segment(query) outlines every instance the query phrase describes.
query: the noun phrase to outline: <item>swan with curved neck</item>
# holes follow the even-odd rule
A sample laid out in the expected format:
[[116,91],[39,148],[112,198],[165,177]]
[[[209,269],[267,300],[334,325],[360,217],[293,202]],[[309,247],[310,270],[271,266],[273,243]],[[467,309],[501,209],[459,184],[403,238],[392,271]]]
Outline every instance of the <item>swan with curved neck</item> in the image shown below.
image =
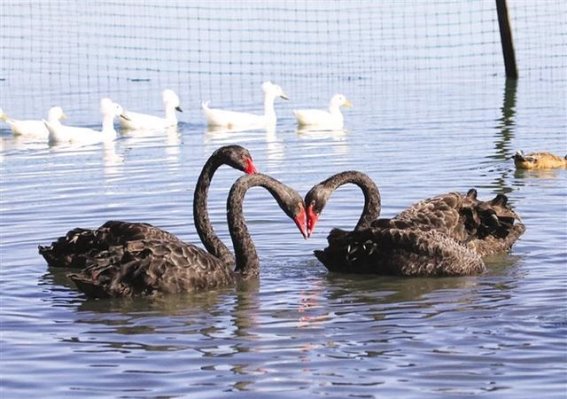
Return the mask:
[[[171,241],[179,240],[175,235],[146,223],[135,223],[116,221],[110,221],[95,230],[77,228],[68,232],[65,236],[60,238],[49,246],[39,246],[39,252],[45,259],[49,266],[62,267],[83,268],[91,262],[102,253],[117,246],[126,246],[130,241],[151,240]],[[227,165],[249,174],[256,173],[256,169],[249,151],[243,147],[236,145],[220,147],[208,158],[199,177],[194,194],[193,211],[195,226],[200,238],[208,251],[215,257],[220,259],[226,266],[234,265],[234,258],[228,249],[216,235],[210,222],[207,207],[208,190],[214,174],[221,165]]]
[[262,89],[264,93],[264,115],[258,115],[250,113],[209,108],[208,102],[202,102],[202,110],[206,118],[209,128],[225,128],[231,130],[257,129],[275,126],[277,119],[274,107],[274,100],[278,97],[287,100],[288,98],[281,87],[271,82],[267,81],[262,84]]
[[355,171],[345,171],[336,174],[316,185],[306,194],[305,201],[308,216],[307,225],[307,232],[309,237],[312,234],[322,212],[332,193],[341,186],[347,184],[354,184],[362,190],[364,198],[364,205],[362,213],[359,220],[356,225],[355,230],[369,227],[371,222],[380,217],[381,207],[381,199],[378,187],[369,176],[361,172]]
[[236,267],[234,271],[219,259],[193,245],[177,240],[143,240],[130,243],[126,246],[95,260],[93,264],[80,272],[68,275],[80,290],[93,297],[112,297],[119,296],[152,295],[162,293],[179,293],[210,289],[234,284],[238,279],[250,279],[259,276],[259,262],[257,253],[247,228],[243,213],[243,202],[246,191],[251,187],[260,186],[266,188],[276,200],[281,209],[293,220],[303,236],[306,236],[306,214],[301,196],[291,188],[268,176],[260,174],[242,176],[233,184],[227,202],[227,216],[236,258]]
[[[314,227],[332,192],[341,185],[351,182],[360,186],[365,196],[365,206],[358,224],[351,233],[333,228],[328,237],[329,246],[321,251],[315,251],[316,257],[331,271],[354,273],[394,274],[410,276],[427,276],[476,274],[486,270],[481,257],[493,253],[507,251],[525,230],[523,223],[513,223],[520,218],[507,204],[507,196],[499,195],[491,201],[478,201],[476,190],[472,189],[465,195],[457,193],[448,193],[419,202],[391,219],[376,219],[380,212],[380,197],[376,185],[365,174],[350,171],[337,174],[313,187],[305,197],[308,214],[308,234],[312,233]],[[350,179],[356,177],[356,181]]]

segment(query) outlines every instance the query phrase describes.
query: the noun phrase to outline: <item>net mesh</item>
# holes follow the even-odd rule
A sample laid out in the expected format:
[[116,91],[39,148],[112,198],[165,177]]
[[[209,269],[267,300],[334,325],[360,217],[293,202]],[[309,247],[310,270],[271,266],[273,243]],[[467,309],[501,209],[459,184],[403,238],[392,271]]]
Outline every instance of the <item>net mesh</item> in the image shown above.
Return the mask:
[[[458,0],[406,1],[389,2],[328,0],[324,1],[293,0],[268,2],[247,0],[200,2],[146,0],[135,2],[104,0],[81,2],[66,0],[44,1],[4,1],[0,10],[2,56],[0,70],[1,102],[6,103],[11,95],[18,92],[28,103],[63,95],[80,97],[82,92],[106,94],[129,91],[135,82],[144,99],[144,91],[171,86],[190,92],[198,99],[207,99],[222,90],[227,102],[249,97],[250,93],[257,93],[259,82],[269,79],[286,82],[286,86],[316,88],[334,82],[372,81],[377,86],[412,80],[443,81],[504,74],[495,3],[491,0],[468,2]],[[562,0],[514,1],[509,4],[520,76],[564,80],[567,67],[567,3]]]

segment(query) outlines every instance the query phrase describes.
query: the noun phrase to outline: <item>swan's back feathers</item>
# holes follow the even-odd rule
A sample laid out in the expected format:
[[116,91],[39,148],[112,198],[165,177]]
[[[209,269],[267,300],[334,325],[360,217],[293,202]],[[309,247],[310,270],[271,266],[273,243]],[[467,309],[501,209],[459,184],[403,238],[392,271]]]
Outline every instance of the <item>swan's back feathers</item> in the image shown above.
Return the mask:
[[234,277],[230,268],[224,265],[215,257],[202,249],[190,244],[185,243],[172,234],[146,223],[134,223],[115,221],[109,221],[96,230],[80,229],[72,230],[48,247],[40,247],[39,252],[46,260],[50,266],[60,266],[84,269],[77,273],[68,274],[70,278],[76,283],[78,288],[90,297],[105,297],[147,295],[159,292],[164,293],[187,292],[229,284],[233,282]]
[[129,241],[125,245],[112,247],[107,251],[94,258],[90,258],[87,267],[78,273],[69,274],[70,278],[75,282],[80,290],[92,297],[118,297],[144,295],[153,295],[159,293],[180,293],[215,288],[234,283],[235,275],[230,268],[222,264],[220,260],[202,249],[179,240],[157,239]]
[[347,233],[332,231],[329,237],[329,246],[322,251],[315,251],[315,255],[330,271],[346,273],[376,274],[410,276],[457,276],[478,274],[485,270],[484,263],[479,255],[444,234],[434,230],[426,231],[414,229],[380,228],[375,227]]
[[471,199],[458,193],[453,192],[421,201],[408,208],[393,218],[394,221],[407,223],[407,225],[428,230],[435,229],[444,233],[447,233],[459,240],[466,239],[461,215],[461,211],[464,207],[470,206]]
[[329,246],[322,251],[316,251],[315,256],[331,271],[349,273],[389,274],[407,276],[452,276],[477,274],[483,272],[485,268],[482,257],[487,255],[509,251],[513,244],[525,232],[525,227],[521,222],[519,216],[509,207],[507,196],[499,195],[489,201],[479,201],[474,190],[470,190],[467,194],[451,193],[440,195],[417,203],[391,219],[378,219],[371,223],[371,227],[350,232],[333,229],[328,238]]
[[515,241],[524,233],[525,228],[516,212],[509,206],[507,197],[503,195],[498,195],[491,201],[481,201],[477,199],[475,190],[469,190],[468,194],[452,193],[440,195],[417,203],[397,215],[387,224],[380,220],[373,222],[373,226],[410,227],[426,231],[433,230],[443,233],[457,242],[475,249],[482,256],[510,250]]
[[60,238],[49,246],[39,246],[39,253],[45,258],[49,266],[61,267],[82,268],[86,267],[89,260],[96,257],[101,253],[107,251],[116,246],[123,246],[130,241],[147,240],[180,241],[175,235],[146,223],[133,223],[117,221],[108,221],[99,228],[94,230],[78,228],[69,231],[65,236]]

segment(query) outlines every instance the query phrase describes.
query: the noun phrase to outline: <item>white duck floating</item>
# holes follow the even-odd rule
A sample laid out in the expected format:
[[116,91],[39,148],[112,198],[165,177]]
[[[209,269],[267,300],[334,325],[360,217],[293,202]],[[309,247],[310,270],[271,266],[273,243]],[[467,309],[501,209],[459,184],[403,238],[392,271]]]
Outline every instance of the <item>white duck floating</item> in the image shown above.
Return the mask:
[[131,130],[163,130],[172,127],[177,126],[178,120],[177,121],[176,111],[182,112],[178,95],[173,90],[167,89],[162,92],[162,98],[165,109],[165,117],[160,117],[152,115],[134,112],[132,112],[125,110],[123,115],[128,118],[120,118],[120,124],[122,129]]
[[328,110],[312,109],[294,110],[293,112],[296,118],[299,127],[317,130],[341,130],[344,126],[344,119],[340,107],[352,107],[351,103],[343,94],[336,94],[331,98]]
[[[32,139],[48,140],[49,131],[42,120],[16,120],[11,118],[0,109],[0,119],[9,125],[14,135]],[[49,108],[47,120],[54,126],[60,125],[60,120],[66,118],[66,117],[61,107],[57,106]]]
[[232,130],[257,129],[275,126],[277,119],[274,107],[274,100],[277,97],[287,100],[288,98],[280,86],[268,81],[262,84],[262,88],[264,92],[264,115],[259,115],[250,113],[240,112],[209,108],[209,102],[202,102],[202,109],[207,121],[209,128],[224,128]]
[[102,131],[98,131],[91,128],[67,126],[61,124],[55,125],[47,121],[43,121],[49,132],[48,140],[50,144],[64,143],[83,144],[90,144],[102,142],[108,142],[113,140],[117,137],[117,133],[114,127],[114,118],[118,116],[124,117],[122,107],[108,98],[102,98],[100,102],[100,109],[103,116]]

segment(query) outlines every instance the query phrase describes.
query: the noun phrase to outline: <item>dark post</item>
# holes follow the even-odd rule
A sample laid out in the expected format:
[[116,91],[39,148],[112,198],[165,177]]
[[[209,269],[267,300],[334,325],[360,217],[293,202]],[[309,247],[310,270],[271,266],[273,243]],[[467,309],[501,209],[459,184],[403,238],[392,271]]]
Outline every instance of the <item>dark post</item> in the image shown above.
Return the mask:
[[517,69],[514,49],[511,30],[509,20],[506,0],[496,0],[496,4],[500,34],[506,73],[507,78],[516,79],[518,78],[518,74]]

